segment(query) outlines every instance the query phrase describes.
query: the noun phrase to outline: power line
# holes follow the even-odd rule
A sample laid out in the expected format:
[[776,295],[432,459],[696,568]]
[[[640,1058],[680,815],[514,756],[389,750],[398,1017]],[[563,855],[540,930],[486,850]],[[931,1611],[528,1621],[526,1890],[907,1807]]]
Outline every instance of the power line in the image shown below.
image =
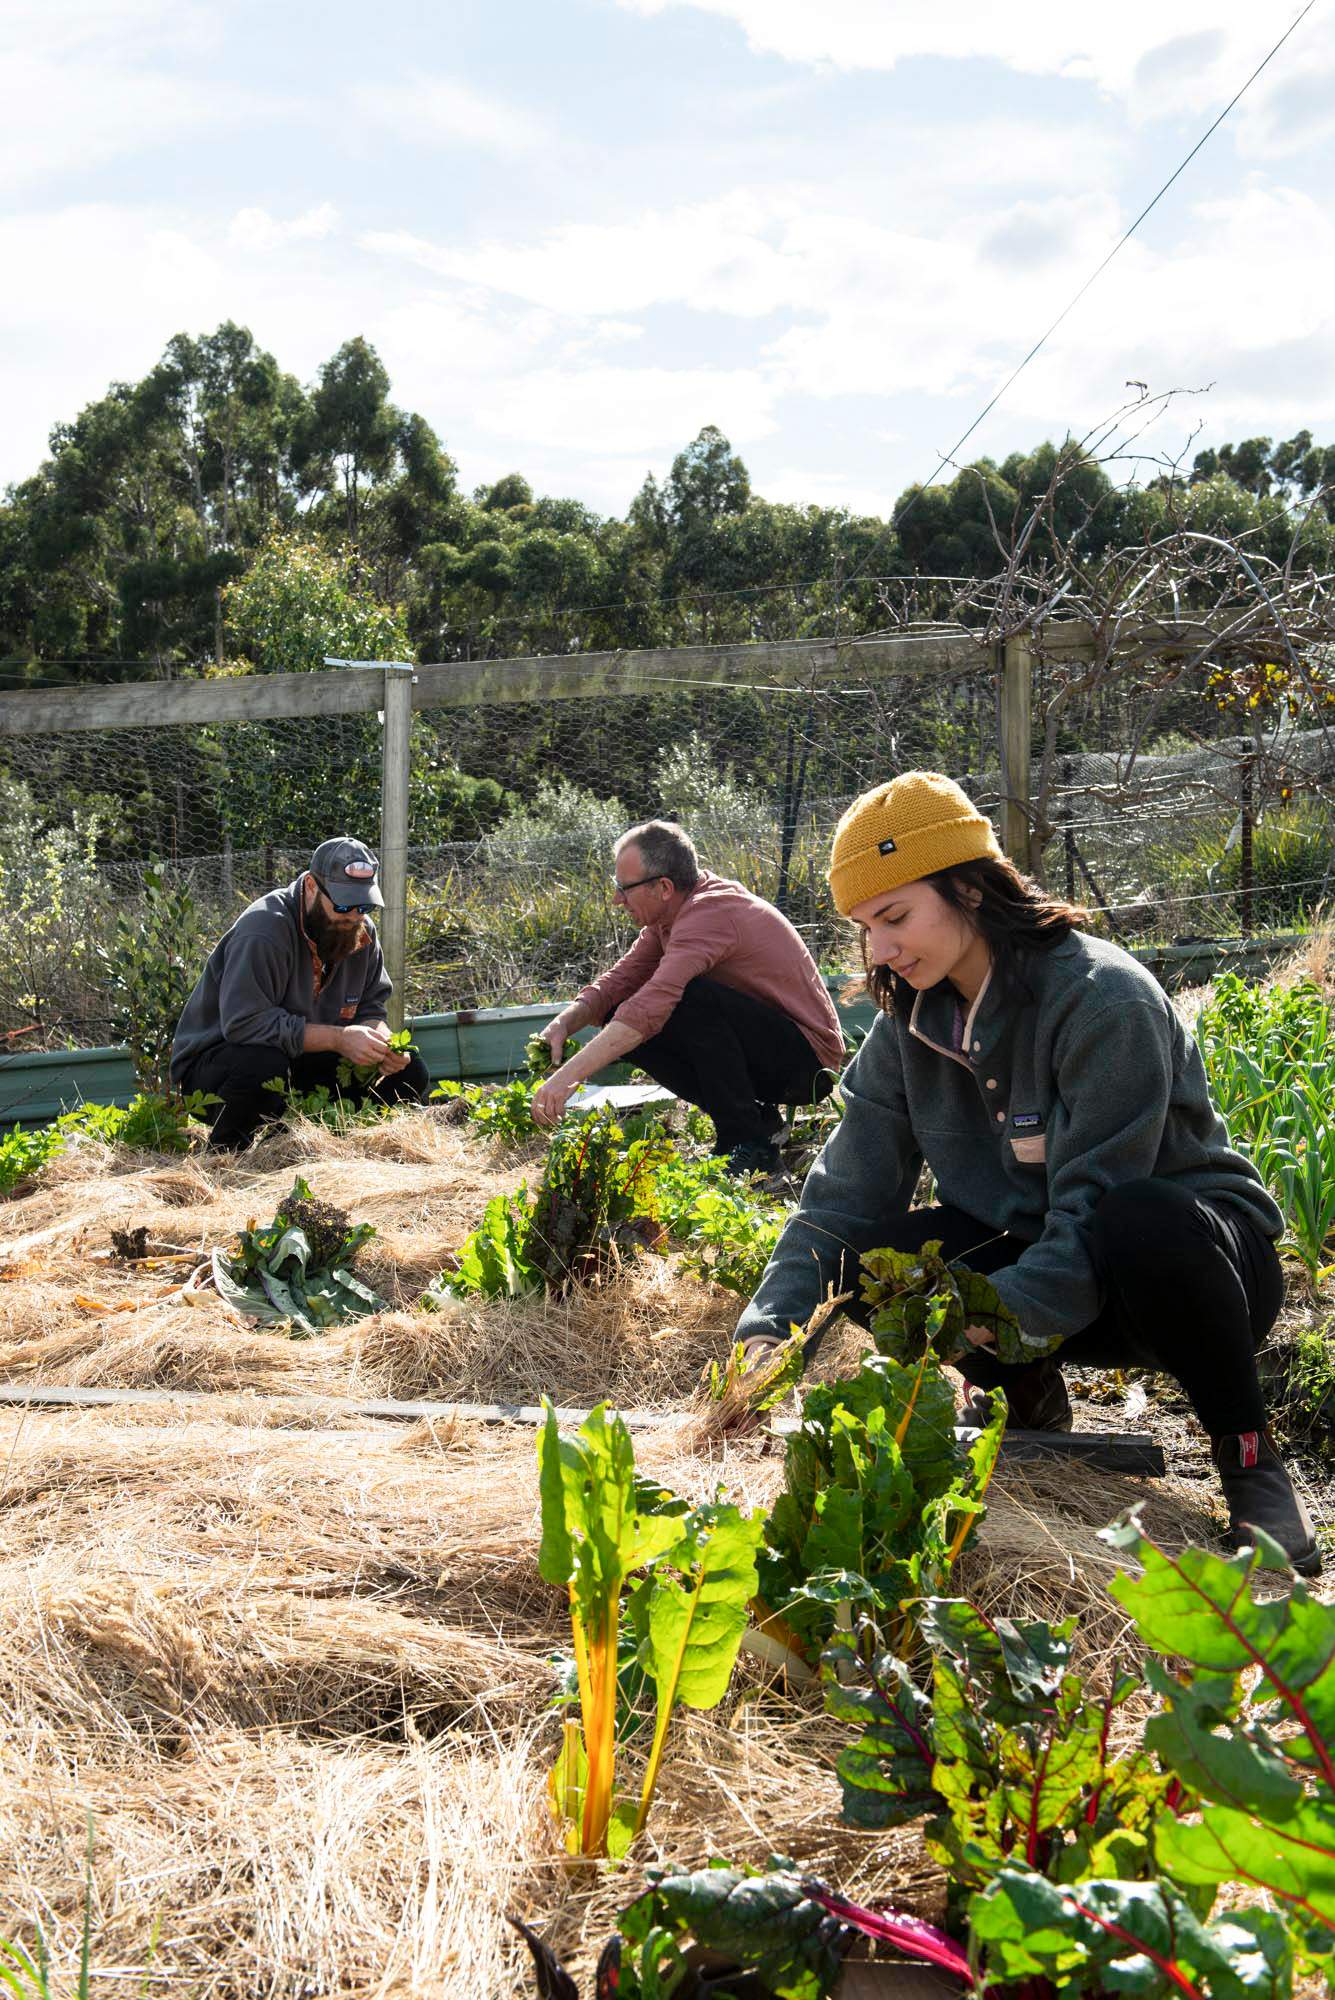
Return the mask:
[[1316,4],[1316,0],[1309,1],[1155,194],[1088,278],[1001,385],[983,409],[939,463],[928,481],[918,487],[896,522],[896,526],[907,516],[921,494],[955,458],[961,447],[984,420],[1133,235]]

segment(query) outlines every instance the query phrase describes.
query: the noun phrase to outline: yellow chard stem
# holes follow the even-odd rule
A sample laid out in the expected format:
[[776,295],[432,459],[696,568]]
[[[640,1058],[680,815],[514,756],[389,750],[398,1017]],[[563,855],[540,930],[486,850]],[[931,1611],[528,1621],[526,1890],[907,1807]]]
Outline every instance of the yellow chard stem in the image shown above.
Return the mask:
[[930,1345],[925,1349],[919,1364],[913,1387],[895,1434],[896,1447],[902,1448],[923,1382],[931,1351]]

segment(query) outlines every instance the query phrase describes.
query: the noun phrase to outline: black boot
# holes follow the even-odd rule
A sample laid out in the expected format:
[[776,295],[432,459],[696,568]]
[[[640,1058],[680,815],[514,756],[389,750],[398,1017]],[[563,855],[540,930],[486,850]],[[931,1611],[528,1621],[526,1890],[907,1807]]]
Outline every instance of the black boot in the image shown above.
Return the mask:
[[[1072,1410],[1061,1367],[1053,1357],[1045,1357],[1036,1362],[999,1370],[1001,1378],[995,1385],[1005,1390],[1008,1406],[1008,1424],[1018,1429],[1069,1432],[1072,1428]],[[965,1402],[962,1413],[965,1420],[985,1424],[990,1416],[991,1386],[975,1386]]]
[[1211,1440],[1211,1452],[1229,1508],[1228,1547],[1235,1549],[1254,1544],[1253,1528],[1261,1529],[1282,1547],[1296,1571],[1303,1576],[1315,1576],[1321,1573],[1322,1561],[1313,1525],[1268,1432],[1261,1430],[1223,1436]]

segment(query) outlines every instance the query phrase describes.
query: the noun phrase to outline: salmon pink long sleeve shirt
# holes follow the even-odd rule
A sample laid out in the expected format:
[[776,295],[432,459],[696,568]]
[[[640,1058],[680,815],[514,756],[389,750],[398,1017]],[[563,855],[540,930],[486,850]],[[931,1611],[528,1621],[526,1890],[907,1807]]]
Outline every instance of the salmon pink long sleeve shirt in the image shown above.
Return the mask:
[[645,926],[630,949],[610,970],[581,991],[578,998],[600,1026],[613,1016],[646,1041],[663,1027],[691,979],[704,975],[745,993],[783,1013],[802,1031],[822,1065],[837,1069],[843,1061],[843,1039],[835,1009],[817,967],[796,929],[776,908],[735,882],[704,871],[671,919]]

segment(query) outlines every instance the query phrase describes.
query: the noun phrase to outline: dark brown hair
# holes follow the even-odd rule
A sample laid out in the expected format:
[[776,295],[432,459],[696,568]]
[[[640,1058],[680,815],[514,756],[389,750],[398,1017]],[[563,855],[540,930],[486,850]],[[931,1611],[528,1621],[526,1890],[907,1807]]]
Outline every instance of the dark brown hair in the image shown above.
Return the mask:
[[[958,864],[917,879],[925,881],[983,937],[990,952],[994,974],[1002,993],[1027,990],[1023,961],[1034,953],[1050,950],[1065,940],[1076,926],[1089,920],[1088,910],[1055,897],[1004,858],[987,858]],[[866,988],[879,1009],[888,1013],[912,1004],[914,993],[889,967],[870,964],[867,931],[860,932]],[[977,902],[968,899],[976,891]]]

